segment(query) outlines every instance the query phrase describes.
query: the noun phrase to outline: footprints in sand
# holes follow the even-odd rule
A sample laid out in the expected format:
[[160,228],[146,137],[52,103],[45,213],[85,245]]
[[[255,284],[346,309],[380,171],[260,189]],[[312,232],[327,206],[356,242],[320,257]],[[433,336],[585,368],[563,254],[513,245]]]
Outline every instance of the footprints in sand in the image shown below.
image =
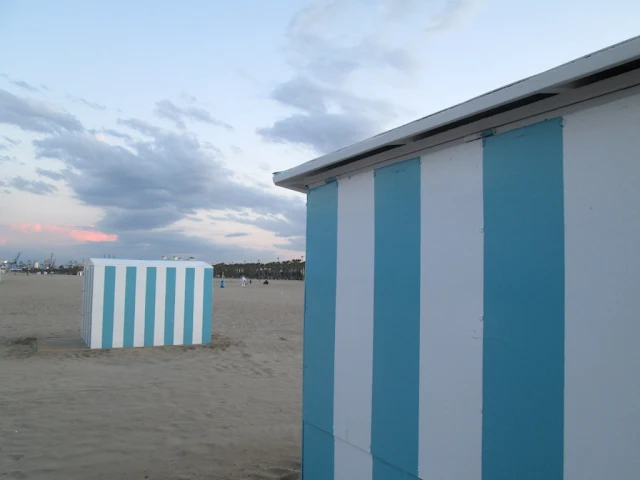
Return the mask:
[[244,352],[239,355],[243,360],[240,362],[234,362],[232,358],[227,361],[214,363],[211,367],[213,371],[220,373],[229,373],[260,378],[260,377],[269,378],[275,376],[275,370],[265,362],[256,362],[251,354]]
[[246,469],[243,473],[244,477],[237,477],[238,478],[249,478],[259,480],[301,480],[301,467],[299,461],[283,461],[277,466],[268,464],[258,463],[254,464],[252,469]]
[[0,358],[29,358],[37,352],[37,342],[36,338],[30,337],[23,338],[15,339],[0,344]]

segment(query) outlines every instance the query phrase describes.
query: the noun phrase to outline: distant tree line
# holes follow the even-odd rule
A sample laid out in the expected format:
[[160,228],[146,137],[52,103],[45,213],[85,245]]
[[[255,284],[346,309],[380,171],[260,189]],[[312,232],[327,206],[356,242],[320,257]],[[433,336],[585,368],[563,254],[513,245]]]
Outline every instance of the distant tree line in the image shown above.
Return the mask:
[[55,273],[58,274],[75,275],[79,272],[84,270],[84,265],[61,265],[55,269]]
[[217,278],[239,278],[244,276],[249,279],[275,279],[298,280],[304,280],[305,270],[305,262],[300,259],[281,261],[266,263],[220,263],[213,265],[214,269],[214,276]]
[[21,271],[25,273],[33,274],[37,274],[39,272],[43,273],[44,272],[53,273],[59,275],[75,275],[79,272],[84,270],[84,266],[80,264],[76,265],[63,265],[57,266],[52,269],[47,267],[47,266],[37,269],[30,265],[26,265],[20,266]]

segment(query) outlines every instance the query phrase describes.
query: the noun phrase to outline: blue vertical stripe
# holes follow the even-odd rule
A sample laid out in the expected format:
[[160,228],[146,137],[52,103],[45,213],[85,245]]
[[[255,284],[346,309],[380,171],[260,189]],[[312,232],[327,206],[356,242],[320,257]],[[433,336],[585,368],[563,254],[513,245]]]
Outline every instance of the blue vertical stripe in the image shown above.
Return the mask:
[[134,345],[135,304],[136,290],[136,277],[137,267],[129,266],[126,270],[125,297],[125,313],[124,324],[123,347],[133,347]]
[[305,480],[319,480],[323,479],[330,480],[334,479],[334,438],[332,433],[319,429],[309,423],[303,423],[303,449],[302,478]]
[[484,141],[484,302],[482,480],[561,480],[563,476],[564,290],[563,149],[561,119],[553,119],[489,138]]
[[168,267],[166,270],[166,284],[165,307],[164,341],[164,345],[173,345],[174,341],[175,304],[176,278],[176,267]]
[[195,268],[187,268],[185,278],[185,293],[184,316],[183,344],[193,344],[194,302]]
[[373,464],[374,478],[388,480],[419,480],[418,477],[397,468],[383,461],[378,458],[373,458]]
[[416,158],[378,169],[375,173],[375,193],[374,316],[371,454],[404,472],[400,475],[389,476],[394,470],[382,468],[383,463],[376,461],[373,465],[373,476],[375,480],[385,480],[406,478],[405,474],[418,475],[418,439],[420,328],[420,231],[421,221],[420,196],[421,188],[420,159]]
[[106,266],[105,271],[103,307],[102,341],[102,348],[112,348],[113,342],[114,314],[115,300],[115,289],[116,267],[112,266]]
[[307,237],[303,369],[303,478],[307,480],[332,480],[334,476],[334,451],[333,428],[335,325],[337,242],[337,227],[338,185],[336,181],[308,191],[307,203]]
[[214,273],[213,269],[206,268],[204,269],[203,290],[203,312],[202,335],[202,344],[211,344],[212,326],[213,292],[213,277]]
[[155,315],[156,289],[156,267],[146,267],[146,281],[145,304],[145,316],[144,323],[145,321],[144,336],[144,346],[154,346]]

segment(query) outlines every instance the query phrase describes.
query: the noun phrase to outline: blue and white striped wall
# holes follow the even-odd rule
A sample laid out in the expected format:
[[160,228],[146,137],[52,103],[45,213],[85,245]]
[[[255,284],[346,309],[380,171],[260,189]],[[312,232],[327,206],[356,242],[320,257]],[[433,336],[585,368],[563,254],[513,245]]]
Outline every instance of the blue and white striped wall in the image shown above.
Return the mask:
[[144,261],[109,259],[91,259],[85,269],[82,336],[85,342],[91,349],[172,345],[207,344],[211,342],[213,289],[213,268],[208,263],[189,261]]
[[303,415],[303,480],[603,480],[638,480],[640,472],[640,96],[635,96],[450,148],[344,178],[308,191],[307,271],[304,346]]

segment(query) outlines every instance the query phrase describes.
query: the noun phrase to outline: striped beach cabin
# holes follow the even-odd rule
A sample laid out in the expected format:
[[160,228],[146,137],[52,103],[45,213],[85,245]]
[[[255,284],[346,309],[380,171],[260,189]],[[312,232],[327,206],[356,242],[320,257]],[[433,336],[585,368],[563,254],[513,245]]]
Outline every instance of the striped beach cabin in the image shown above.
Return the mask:
[[638,480],[640,472],[640,36],[274,175],[275,184],[307,194],[307,249],[304,342],[303,411],[303,480],[603,480]]
[[175,345],[206,344],[211,343],[213,291],[213,267],[205,262],[191,261],[163,261],[107,259],[93,258],[85,266],[83,294],[82,335],[84,341],[91,349]]

